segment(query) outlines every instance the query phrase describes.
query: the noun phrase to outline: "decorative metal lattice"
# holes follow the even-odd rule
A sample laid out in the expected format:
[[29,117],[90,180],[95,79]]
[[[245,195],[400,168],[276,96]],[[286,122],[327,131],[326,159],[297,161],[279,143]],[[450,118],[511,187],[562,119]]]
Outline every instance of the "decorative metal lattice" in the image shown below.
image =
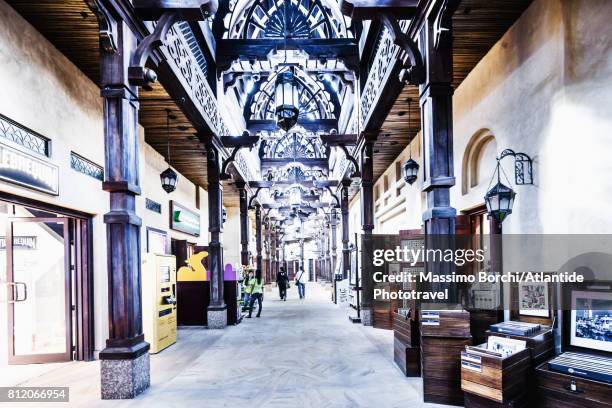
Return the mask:
[[295,133],[290,133],[283,137],[276,139],[263,140],[260,149],[260,157],[265,158],[291,158],[295,159],[306,158],[321,158],[326,157],[325,153],[325,149],[319,138],[313,134]]
[[104,169],[100,166],[89,160],[77,154],[78,153],[71,152],[71,168],[79,172],[94,178],[103,182],[104,178]]
[[[340,108],[337,95],[331,88],[329,84],[318,80],[302,70],[296,67],[295,72],[298,85],[299,116],[298,120],[305,119],[311,120],[326,119],[335,119]],[[247,120],[275,120],[275,83],[278,73],[286,71],[289,67],[284,67],[277,72],[262,80],[257,90],[254,94],[251,100],[247,105],[250,109],[245,116]]]
[[303,169],[298,165],[276,170],[269,169],[264,178],[269,181],[278,181],[290,183],[300,183],[306,181],[310,181],[326,179],[327,175],[322,170],[314,169]]
[[245,3],[232,0],[230,4],[230,14],[225,18],[226,26],[224,38],[247,39],[270,38],[288,38],[292,39],[305,38],[342,38],[353,37],[353,33],[347,26],[348,18],[344,17],[338,8],[338,2],[331,0],[257,0]]
[[4,138],[25,148],[33,152],[49,157],[51,152],[51,140],[21,125],[7,117],[0,114],[0,137]]

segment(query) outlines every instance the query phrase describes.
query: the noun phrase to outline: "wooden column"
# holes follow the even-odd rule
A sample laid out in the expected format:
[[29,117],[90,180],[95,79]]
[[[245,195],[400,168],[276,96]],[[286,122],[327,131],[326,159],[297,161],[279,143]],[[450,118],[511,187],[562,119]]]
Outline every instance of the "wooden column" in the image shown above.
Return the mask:
[[262,222],[261,205],[256,203],[255,207],[256,229],[256,268],[262,270],[263,274],[262,265]]
[[274,279],[272,272],[271,257],[271,239],[270,222],[268,218],[264,224],[265,228],[265,241],[266,245],[264,245],[266,263],[265,264],[265,269],[264,274],[266,277],[266,283],[271,283]]
[[227,315],[226,311],[227,307],[224,300],[224,276],[223,249],[221,241],[221,234],[223,229],[222,222],[222,197],[223,189],[220,177],[220,168],[222,160],[221,154],[222,148],[216,143],[214,138],[210,138],[206,144],[207,156],[208,195],[209,211],[209,228],[210,236],[209,249],[210,281],[210,302],[207,313],[208,317],[208,329],[215,329],[223,328],[227,326]]
[[276,230],[274,226],[272,226],[271,233],[271,280],[275,282],[278,271],[277,252],[277,234]]
[[243,181],[236,181],[236,186],[239,192],[240,221],[240,231],[241,253],[241,265],[248,265],[249,261],[248,256],[249,230],[248,213],[248,196],[246,188],[246,183]]
[[138,124],[138,89],[128,83],[127,72],[130,57],[136,47],[136,39],[125,23],[117,20],[116,51],[100,51],[101,65],[101,95],[103,99],[103,108],[105,143],[105,180],[102,187],[110,195],[110,210],[105,216],[107,245],[109,337],[106,341],[106,346],[99,354],[101,362],[101,395],[103,399],[114,399],[133,398],[150,386],[148,343],[144,341],[141,310],[141,251],[140,234],[141,220],[135,212],[136,195],[140,195]]
[[374,283],[373,278],[374,271],[372,262],[373,256],[373,241],[372,232],[374,228],[374,206],[373,187],[374,183],[373,174],[373,150],[374,140],[366,139],[361,151],[361,171],[362,175],[360,192],[361,196],[361,218],[363,231],[362,240],[361,282],[362,280],[361,316],[363,324],[367,326],[371,326],[373,312],[372,308]]
[[[456,210],[450,206],[450,189],[455,183],[453,164],[452,81],[452,43],[450,34],[436,40],[435,18],[425,20],[420,32],[419,47],[425,62],[426,72],[425,82],[420,87],[420,97],[423,145],[423,189],[427,197],[427,208],[423,215],[428,248],[443,249],[452,248],[452,241],[455,230]],[[452,274],[455,268],[452,262],[430,262],[425,265],[426,270],[438,275]],[[435,291],[449,289],[449,302],[453,303],[458,301],[457,285],[445,283],[433,284],[430,288]]]
[[331,261],[332,277],[335,281],[335,274],[337,262],[337,212],[335,208],[331,210],[331,218],[330,222],[331,228]]
[[349,245],[350,241],[349,234],[349,188],[351,184],[351,180],[342,180],[341,197],[342,234],[343,276],[344,280],[348,278],[350,270],[350,254]]

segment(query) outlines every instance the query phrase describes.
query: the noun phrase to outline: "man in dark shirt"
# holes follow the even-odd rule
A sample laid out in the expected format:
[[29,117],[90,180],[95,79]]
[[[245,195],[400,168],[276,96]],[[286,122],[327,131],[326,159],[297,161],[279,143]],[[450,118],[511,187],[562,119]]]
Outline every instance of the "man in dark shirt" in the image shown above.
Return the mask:
[[277,285],[279,289],[279,293],[280,299],[286,301],[287,294],[288,276],[284,268],[281,265],[280,270],[277,274],[277,280],[276,278]]

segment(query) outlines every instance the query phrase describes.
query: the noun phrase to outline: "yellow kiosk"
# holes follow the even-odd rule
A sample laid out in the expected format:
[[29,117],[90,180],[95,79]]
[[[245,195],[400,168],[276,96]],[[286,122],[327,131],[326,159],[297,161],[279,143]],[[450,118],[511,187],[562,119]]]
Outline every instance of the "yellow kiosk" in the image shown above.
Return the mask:
[[172,255],[164,255],[148,253],[143,255],[141,276],[142,280],[142,309],[143,329],[146,341],[150,343],[150,353],[155,354],[176,342],[177,334],[176,287],[176,258]]

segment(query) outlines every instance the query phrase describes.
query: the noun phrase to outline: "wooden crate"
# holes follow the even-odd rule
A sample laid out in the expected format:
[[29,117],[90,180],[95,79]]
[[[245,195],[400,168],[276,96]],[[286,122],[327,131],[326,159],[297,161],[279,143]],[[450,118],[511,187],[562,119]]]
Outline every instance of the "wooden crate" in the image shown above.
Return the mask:
[[423,381],[424,401],[435,403],[453,405],[463,405],[464,402],[463,393],[461,389],[461,378],[460,363],[461,351],[464,350],[466,345],[471,345],[472,341],[470,337],[465,338],[453,337],[446,338],[442,337],[421,336],[421,362]]
[[524,393],[517,397],[507,401],[503,403],[496,402],[486,398],[481,397],[475,394],[465,393],[464,398],[464,406],[467,408],[525,408],[534,405],[531,404],[527,393]]
[[[528,349],[521,350],[505,358],[472,350],[461,351],[461,387],[464,392],[478,395],[484,398],[503,404],[515,399],[525,392],[527,385],[527,374],[530,368],[530,353]],[[486,343],[480,347],[486,348]]]
[[420,328],[421,336],[436,337],[448,337],[471,338],[470,329],[470,313],[462,308],[460,304],[424,304],[421,306],[420,319]]
[[612,408],[612,384],[593,380],[553,371],[548,368],[548,363],[545,362],[536,368],[536,379],[538,402],[538,407],[547,408],[580,408],[589,407]]
[[530,351],[533,368],[552,357],[554,353],[555,346],[553,333],[550,327],[543,327],[540,331],[530,336],[511,335],[502,333],[494,332],[489,330],[486,332],[487,340],[489,336],[495,336],[527,341],[526,342],[526,346]]

